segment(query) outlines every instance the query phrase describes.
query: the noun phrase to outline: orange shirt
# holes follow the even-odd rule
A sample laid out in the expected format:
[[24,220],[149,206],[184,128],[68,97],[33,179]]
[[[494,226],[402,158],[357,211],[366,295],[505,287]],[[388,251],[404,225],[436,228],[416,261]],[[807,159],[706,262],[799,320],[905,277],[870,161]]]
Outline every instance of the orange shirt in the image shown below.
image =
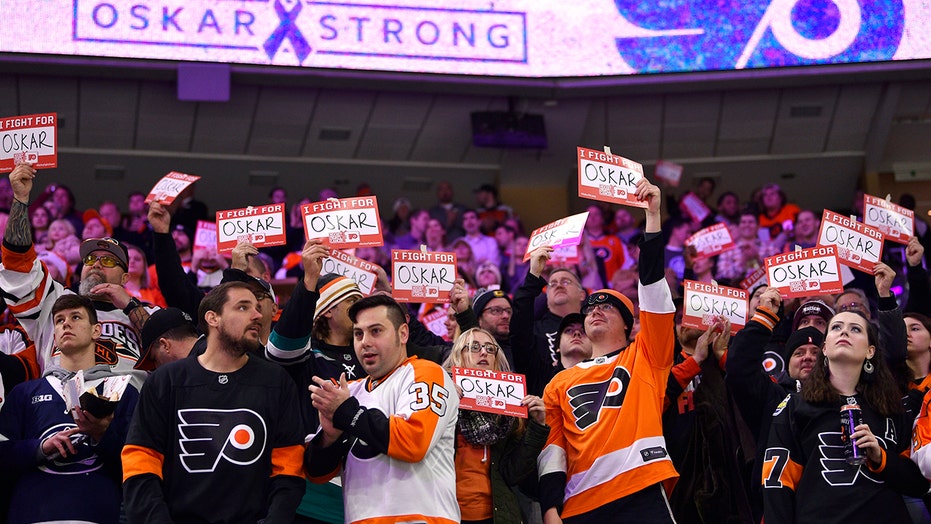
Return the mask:
[[493,517],[493,507],[490,476],[491,452],[487,446],[469,444],[461,434],[457,434],[456,439],[455,467],[456,475],[456,492],[462,520],[475,521],[489,519]]

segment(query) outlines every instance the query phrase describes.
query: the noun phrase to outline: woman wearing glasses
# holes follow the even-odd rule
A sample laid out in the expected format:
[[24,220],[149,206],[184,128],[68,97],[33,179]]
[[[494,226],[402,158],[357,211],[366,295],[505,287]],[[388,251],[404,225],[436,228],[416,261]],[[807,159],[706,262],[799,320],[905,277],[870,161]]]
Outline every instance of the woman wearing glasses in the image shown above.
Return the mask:
[[[457,425],[455,465],[457,478],[457,495],[463,523],[521,523],[521,513],[516,496],[510,488],[536,472],[536,459],[545,444],[549,429],[545,424],[545,409],[542,399],[529,394],[520,402],[528,408],[529,418],[525,419],[460,409]],[[444,363],[444,368],[451,372],[453,366],[503,372],[511,371],[508,362],[491,334],[478,327],[466,331],[456,339],[450,355]]]

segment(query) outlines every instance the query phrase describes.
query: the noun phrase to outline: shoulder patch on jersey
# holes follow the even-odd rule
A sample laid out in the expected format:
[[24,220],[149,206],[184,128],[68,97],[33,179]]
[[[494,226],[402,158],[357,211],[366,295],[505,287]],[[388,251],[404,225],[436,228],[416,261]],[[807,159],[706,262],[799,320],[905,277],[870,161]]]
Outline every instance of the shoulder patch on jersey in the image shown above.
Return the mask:
[[787,395],[777,406],[772,416],[775,417],[779,415],[784,410],[788,403],[791,397],[791,395]]

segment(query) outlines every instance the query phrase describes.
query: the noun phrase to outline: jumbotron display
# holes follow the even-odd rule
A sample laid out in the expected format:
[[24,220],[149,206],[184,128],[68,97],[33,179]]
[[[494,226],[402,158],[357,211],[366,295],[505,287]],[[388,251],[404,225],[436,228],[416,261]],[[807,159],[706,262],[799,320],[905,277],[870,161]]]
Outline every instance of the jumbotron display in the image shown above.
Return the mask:
[[0,52],[175,60],[317,68],[520,77],[594,77],[653,73],[719,71],[808,65],[896,61],[931,58],[931,6],[923,0],[670,0],[663,2],[623,0],[548,0],[472,1],[411,0],[340,2],[301,0],[4,0],[0,8]]

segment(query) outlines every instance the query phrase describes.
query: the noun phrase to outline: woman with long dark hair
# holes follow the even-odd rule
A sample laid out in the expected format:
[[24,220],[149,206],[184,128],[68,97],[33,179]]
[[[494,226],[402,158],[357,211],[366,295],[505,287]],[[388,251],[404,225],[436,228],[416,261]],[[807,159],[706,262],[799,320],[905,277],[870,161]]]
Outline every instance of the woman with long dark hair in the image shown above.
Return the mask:
[[[786,522],[910,522],[902,494],[920,498],[930,486],[914,462],[900,455],[910,444],[911,426],[905,416],[899,391],[878,346],[878,333],[860,312],[846,311],[835,314],[828,324],[820,359],[800,392],[789,395],[776,409],[770,431],[763,470],[764,518],[767,524]],[[842,432],[842,420],[848,420],[849,437]]]

